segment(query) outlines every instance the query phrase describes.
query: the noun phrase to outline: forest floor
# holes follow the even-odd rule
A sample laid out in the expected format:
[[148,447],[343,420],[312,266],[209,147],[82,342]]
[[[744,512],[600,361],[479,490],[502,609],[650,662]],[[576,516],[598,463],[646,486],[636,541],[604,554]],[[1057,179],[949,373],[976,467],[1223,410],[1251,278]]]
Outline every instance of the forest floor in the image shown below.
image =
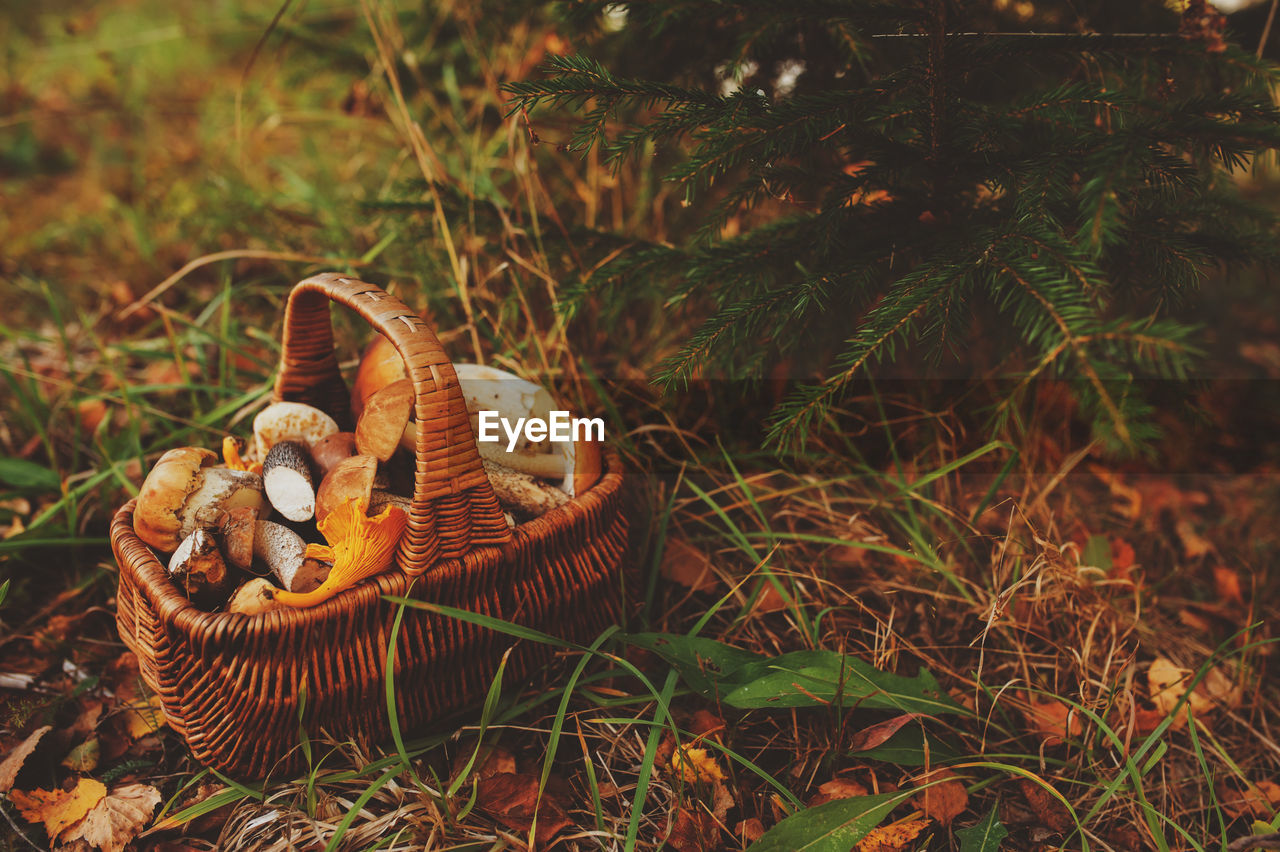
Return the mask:
[[[691,327],[657,304],[609,327],[604,305],[566,322],[554,308],[583,267],[571,234],[594,227],[659,241],[679,236],[668,193],[645,162],[615,172],[555,148],[568,127],[506,118],[499,81],[522,78],[567,41],[551,25],[444,3],[436,14],[395,14],[387,3],[302,5],[271,28],[271,4],[110,0],[85,11],[67,2],[0,11],[8,67],[0,94],[0,289],[0,625],[0,806],[13,832],[0,846],[198,849],[729,849],[850,848],[869,849],[1220,849],[1248,834],[1280,833],[1280,688],[1269,675],[1277,657],[1270,605],[1280,591],[1277,297],[1259,280],[1205,307],[1208,380],[1195,385],[1196,418],[1172,407],[1158,416],[1166,435],[1150,461],[1107,458],[1075,427],[1071,399],[1051,383],[998,435],[951,407],[924,408],[910,382],[864,389],[840,424],[796,457],[762,453],[754,430],[767,389],[729,401],[733,387],[662,396],[645,379]],[[423,311],[455,358],[503,365],[546,384],[579,408],[604,414],[639,501],[632,552],[637,581],[624,628],[590,654],[564,644],[549,668],[501,684],[490,704],[371,752],[341,737],[306,744],[309,770],[243,780],[208,771],[192,759],[115,630],[117,569],[107,525],[163,450],[244,433],[272,389],[285,296],[294,281],[327,268],[359,273]],[[347,368],[369,331],[347,317],[336,328]]]

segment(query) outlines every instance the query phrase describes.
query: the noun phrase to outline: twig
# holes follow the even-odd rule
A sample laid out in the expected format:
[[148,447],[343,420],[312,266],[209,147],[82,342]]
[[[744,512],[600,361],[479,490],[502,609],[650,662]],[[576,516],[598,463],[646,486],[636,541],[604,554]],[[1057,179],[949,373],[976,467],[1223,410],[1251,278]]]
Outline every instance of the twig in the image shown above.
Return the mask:
[[[1228,852],[1244,852],[1251,849],[1280,850],[1280,833],[1272,833],[1265,835],[1244,836],[1233,841],[1227,846]],[[1274,1],[1272,8],[1274,15],[1275,5]]]
[[1265,46],[1268,41],[1277,12],[1277,6],[1280,5],[1280,0],[1272,0],[1271,6],[1262,32],[1256,54],[1257,59],[1262,59]]

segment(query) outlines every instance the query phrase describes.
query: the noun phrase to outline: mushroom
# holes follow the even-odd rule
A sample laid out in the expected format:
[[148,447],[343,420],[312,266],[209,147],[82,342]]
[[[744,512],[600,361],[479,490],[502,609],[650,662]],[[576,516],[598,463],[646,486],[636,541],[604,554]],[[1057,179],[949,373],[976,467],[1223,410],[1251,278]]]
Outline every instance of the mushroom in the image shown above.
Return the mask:
[[231,586],[231,574],[224,561],[214,537],[207,529],[199,528],[181,542],[168,563],[169,576],[187,595],[193,602],[213,603],[224,599]]
[[384,489],[380,489],[375,486],[370,495],[367,514],[376,515],[388,506],[395,506],[408,513],[412,502],[409,497]]
[[379,333],[371,340],[362,356],[353,385],[352,394],[352,414],[358,418],[362,414],[367,399],[379,390],[392,383],[408,377],[403,360],[390,340]]
[[367,398],[356,428],[356,446],[359,453],[374,456],[378,461],[385,462],[389,460],[399,445],[412,415],[415,394],[413,385],[407,378],[390,383]]
[[246,441],[237,437],[229,435],[223,438],[222,449],[224,464],[228,469],[247,471],[261,474],[262,463],[246,461],[242,455],[246,447]]
[[315,515],[316,495],[306,447],[297,441],[283,440],[272,446],[263,461],[263,481],[267,498],[275,509],[288,520],[299,522],[308,520]]
[[338,432],[328,435],[310,446],[311,457],[322,477],[326,475],[340,462],[357,454],[355,432]]
[[311,406],[294,402],[278,402],[264,408],[254,419],[254,432],[257,457],[265,462],[266,455],[275,444],[287,440],[299,441],[308,446],[312,445],[329,435],[340,431],[337,421],[324,412]]
[[[599,442],[585,440],[579,441],[526,443],[507,453],[505,436],[500,442],[477,442],[478,451],[483,459],[529,475],[558,482],[558,487],[571,498],[582,494],[599,480],[601,473],[601,455]],[[508,372],[480,365],[457,363],[453,365],[469,410],[475,419],[481,410],[496,410],[502,418],[513,423],[522,418],[548,419],[555,404],[549,393],[539,386]],[[405,426],[400,445],[412,452],[416,445],[416,422]]]
[[267,521],[258,521],[256,527],[254,542],[254,557],[262,561],[281,584],[284,590],[294,592],[307,592],[319,587],[327,575],[329,569],[318,559],[308,559],[308,546],[297,533],[283,525]]
[[165,452],[149,473],[140,491],[134,515],[134,530],[141,540],[164,553],[173,552],[197,527],[214,527],[223,512],[243,506],[262,509],[262,479],[254,473],[213,467],[218,457],[212,452],[201,448],[185,447]]
[[365,515],[367,504],[358,499],[350,499],[333,509],[317,526],[330,545],[312,545],[307,548],[307,555],[317,558],[331,557],[332,568],[324,582],[314,591],[301,594],[285,591],[276,594],[276,600],[288,606],[303,607],[316,605],[353,586],[362,580],[382,572],[392,563],[397,545],[407,523],[407,514],[399,507],[389,506],[373,518]]
[[540,516],[546,512],[567,502],[570,498],[562,490],[545,484],[528,474],[485,460],[483,465],[500,505],[504,508],[526,519]]
[[281,591],[264,578],[254,578],[240,585],[233,593],[227,607],[227,612],[249,615],[255,615],[282,608],[280,604],[276,602],[276,595]]
[[337,507],[348,500],[358,500],[368,507],[378,472],[377,459],[371,455],[357,455],[340,462],[325,477],[316,493],[315,506],[315,515],[317,522],[321,522]]
[[247,571],[251,568],[256,525],[259,512],[257,508],[245,506],[232,509],[224,512],[221,519],[220,528],[223,555],[225,560],[237,568]]

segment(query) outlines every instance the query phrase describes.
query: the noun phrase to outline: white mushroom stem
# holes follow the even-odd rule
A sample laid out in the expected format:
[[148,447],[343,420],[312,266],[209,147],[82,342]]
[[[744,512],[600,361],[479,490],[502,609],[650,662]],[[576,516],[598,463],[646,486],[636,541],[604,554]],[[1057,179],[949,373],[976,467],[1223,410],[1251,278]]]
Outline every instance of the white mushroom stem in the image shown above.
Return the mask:
[[258,521],[256,527],[254,546],[254,557],[266,565],[285,590],[296,591],[294,585],[300,585],[304,568],[306,545],[302,538],[288,527],[268,521]]

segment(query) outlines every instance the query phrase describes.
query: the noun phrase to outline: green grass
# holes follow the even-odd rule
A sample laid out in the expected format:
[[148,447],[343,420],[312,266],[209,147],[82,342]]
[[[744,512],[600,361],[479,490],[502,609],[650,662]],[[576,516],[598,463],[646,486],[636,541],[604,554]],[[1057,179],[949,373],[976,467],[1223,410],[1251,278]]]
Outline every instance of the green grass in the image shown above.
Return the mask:
[[[175,733],[142,760],[127,752],[95,774],[157,785],[165,796],[159,838],[181,826],[230,847],[255,848],[291,835],[326,849],[519,848],[537,829],[512,830],[482,806],[484,759],[499,748],[535,780],[538,799],[566,803],[582,849],[658,849],[681,814],[716,818],[716,785],[688,782],[671,762],[676,747],[706,747],[733,804],[708,833],[733,849],[739,821],[760,820],[760,848],[795,848],[830,830],[848,847],[855,832],[914,812],[926,763],[962,772],[968,806],[950,827],[934,826],[929,847],[983,850],[973,831],[1009,831],[1005,849],[1030,846],[1039,819],[1019,780],[1038,786],[1072,818],[1066,847],[1119,848],[1133,834],[1147,847],[1216,849],[1253,828],[1254,815],[1235,815],[1222,787],[1280,778],[1280,754],[1266,734],[1277,696],[1265,674],[1274,631],[1261,617],[1277,590],[1276,495],[1242,476],[1149,490],[1175,507],[1130,519],[1114,510],[1106,485],[1088,475],[1082,445],[1049,446],[1068,430],[1044,409],[996,434],[978,433],[951,413],[922,411],[895,393],[872,388],[799,456],[762,454],[740,412],[714,388],[661,398],[645,378],[689,333],[640,290],[614,334],[597,321],[621,303],[586,299],[561,312],[595,265],[623,245],[585,236],[591,226],[661,242],[671,202],[645,158],[613,173],[534,141],[520,116],[507,121],[499,81],[532,73],[551,36],[573,38],[545,13],[459,4],[295,4],[269,29],[276,7],[243,1],[196,6],[148,1],[0,19],[20,101],[0,130],[7,187],[0,227],[6,250],[0,332],[0,532],[1,671],[36,673],[56,694],[3,692],[5,748],[45,717],[64,727],[97,688],[74,694],[49,646],[95,677],[122,653],[112,618],[116,579],[105,527],[160,452],[186,443],[215,447],[226,432],[242,433],[271,390],[285,293],[308,272],[334,268],[364,275],[427,313],[454,357],[516,367],[582,409],[601,412],[642,493],[639,588],[631,621],[583,646],[470,612],[435,610],[556,651],[557,660],[526,684],[495,671],[484,703],[430,731],[401,728],[390,677],[383,693],[394,736],[380,751],[365,755],[339,731],[298,739],[309,770],[262,784],[212,774],[190,760]],[[1175,727],[1176,708],[1145,732],[1129,725],[1130,711],[1151,709],[1144,669],[1163,654],[1205,676],[1218,665],[1246,689],[1240,705]],[[964,712],[926,714],[874,749],[854,751],[852,738],[898,712],[849,678],[855,663],[909,680],[924,670]],[[653,652],[654,633],[751,661],[736,682]],[[1136,580],[1105,572],[1079,552],[1130,539],[1142,564]],[[669,578],[675,541],[707,557],[712,588],[696,592]],[[1028,719],[1030,697],[1070,708],[1080,727],[1049,743]],[[1168,528],[1186,518],[1210,530],[1217,552],[1188,559]],[[1217,563],[1242,572],[1247,612],[1213,597]],[[821,786],[839,776],[867,786],[868,796],[808,808]],[[343,363],[353,360],[368,331],[344,312],[335,313]],[[785,709],[716,693],[758,682],[790,698]],[[48,646],[36,642],[55,617],[78,617],[75,629]],[[815,669],[833,686],[804,698],[786,680],[808,685]],[[170,285],[129,316],[122,313],[162,281]],[[708,734],[706,713],[726,724]]]

